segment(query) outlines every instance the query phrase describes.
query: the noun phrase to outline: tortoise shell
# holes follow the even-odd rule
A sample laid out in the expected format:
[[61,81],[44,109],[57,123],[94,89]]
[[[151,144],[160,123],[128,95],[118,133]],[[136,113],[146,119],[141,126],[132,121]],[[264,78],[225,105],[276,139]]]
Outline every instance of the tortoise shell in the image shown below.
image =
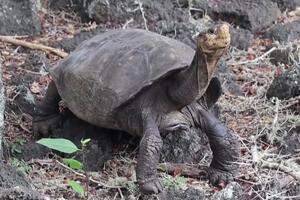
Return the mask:
[[140,92],[143,88],[151,86],[154,82],[167,76],[175,70],[182,69],[190,65],[194,55],[194,50],[190,47],[178,41],[149,31],[137,29],[125,29],[121,30],[113,30],[96,36],[84,42],[80,45],[65,59],[56,66],[49,70],[55,82],[60,95],[67,104],[68,108],[80,117],[97,112],[98,117],[104,120],[117,108],[131,99]]

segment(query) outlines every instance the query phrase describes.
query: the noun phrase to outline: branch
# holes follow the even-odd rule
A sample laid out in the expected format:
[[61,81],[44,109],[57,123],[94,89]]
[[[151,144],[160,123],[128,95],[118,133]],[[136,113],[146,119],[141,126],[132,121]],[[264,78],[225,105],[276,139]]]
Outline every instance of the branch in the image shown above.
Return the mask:
[[148,30],[147,21],[145,17],[145,13],[143,8],[142,3],[140,0],[138,0],[139,10],[140,8],[141,13],[144,23],[145,29]]
[[281,107],[282,110],[287,109],[294,106],[295,105],[300,103],[300,96],[299,96],[292,98],[288,100],[290,102],[286,105]]
[[[74,170],[66,165],[57,160],[54,161],[57,163],[62,167],[69,170],[75,174],[81,177],[86,178],[86,175],[78,172]],[[96,180],[92,178],[89,179],[89,180],[94,183],[106,188],[113,188],[115,189],[119,187],[117,187],[111,186]]]
[[160,163],[158,167],[158,170],[165,172],[169,174],[174,175],[180,174],[180,175],[198,179],[203,177],[207,175],[207,167],[203,167],[203,169],[201,169],[191,166],[189,166],[185,164],[167,163]]
[[272,48],[259,57],[255,58],[257,59],[251,60],[243,61],[235,63],[229,64],[230,65],[239,65],[252,64],[257,62],[261,60],[271,53],[277,49],[276,47],[272,47]]
[[273,162],[271,162],[263,161],[261,166],[265,168],[275,169],[275,170],[279,169],[279,170],[288,174],[294,178],[295,180],[300,181],[300,172],[292,169],[292,168],[285,166],[281,163]]
[[68,56],[68,53],[61,51],[63,50],[58,49],[43,45],[25,41],[17,39],[11,36],[1,36],[0,34],[0,41],[10,43],[16,45],[21,46],[32,49],[39,50],[40,50],[53,53],[63,58],[64,58]]

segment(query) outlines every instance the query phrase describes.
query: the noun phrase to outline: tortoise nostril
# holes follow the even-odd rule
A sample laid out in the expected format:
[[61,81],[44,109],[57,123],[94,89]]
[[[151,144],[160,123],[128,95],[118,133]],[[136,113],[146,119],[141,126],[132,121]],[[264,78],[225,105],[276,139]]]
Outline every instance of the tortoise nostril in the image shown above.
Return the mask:
[[213,28],[209,28],[208,31],[209,32],[207,33],[214,34],[215,30]]

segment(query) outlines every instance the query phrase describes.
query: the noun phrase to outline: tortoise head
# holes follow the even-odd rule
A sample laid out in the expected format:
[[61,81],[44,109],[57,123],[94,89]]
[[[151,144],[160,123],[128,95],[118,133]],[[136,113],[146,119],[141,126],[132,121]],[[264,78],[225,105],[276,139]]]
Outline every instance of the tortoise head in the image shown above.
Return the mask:
[[230,39],[229,24],[225,23],[218,25],[212,33],[210,33],[200,34],[197,41],[197,48],[201,50],[204,53],[216,58],[221,57],[224,52],[224,50],[228,48],[230,44]]

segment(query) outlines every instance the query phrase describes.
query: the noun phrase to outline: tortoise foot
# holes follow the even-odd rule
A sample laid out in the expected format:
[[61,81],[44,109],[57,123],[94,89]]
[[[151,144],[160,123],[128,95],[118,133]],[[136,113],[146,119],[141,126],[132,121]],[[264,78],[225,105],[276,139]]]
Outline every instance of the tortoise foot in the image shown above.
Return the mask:
[[227,184],[232,181],[233,181],[233,173],[231,173],[228,171],[221,170],[213,167],[210,167],[208,171],[208,177],[209,181],[212,185],[216,186],[223,183],[223,184]]
[[143,182],[139,184],[140,190],[143,194],[155,194],[159,193],[163,191],[163,186],[160,180],[156,178],[151,180],[145,181],[143,181]]
[[50,136],[53,132],[55,130],[60,127],[61,127],[62,122],[62,118],[61,115],[57,114],[53,114],[49,116],[35,116],[33,119],[33,129],[34,137],[37,138],[46,137]]

